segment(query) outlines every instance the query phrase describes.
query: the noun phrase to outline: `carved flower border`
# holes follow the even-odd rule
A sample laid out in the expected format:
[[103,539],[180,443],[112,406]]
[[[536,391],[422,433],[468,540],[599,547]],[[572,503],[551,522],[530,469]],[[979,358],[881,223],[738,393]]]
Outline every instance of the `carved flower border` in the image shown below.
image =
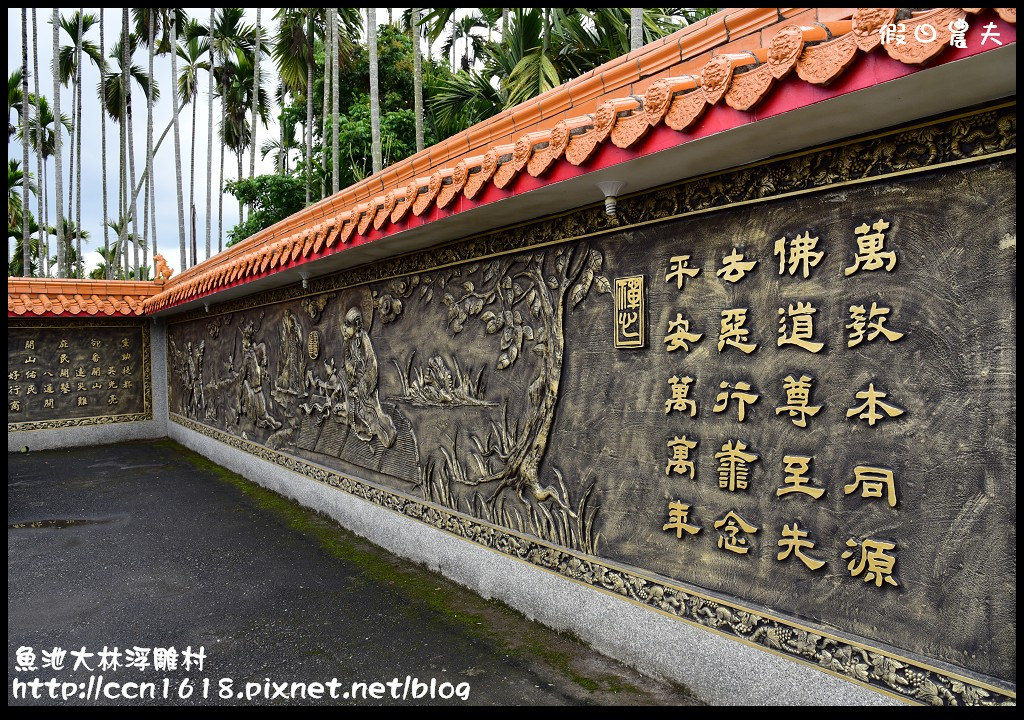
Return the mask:
[[407,497],[237,437],[171,412],[168,418],[183,427],[301,475],[456,536],[591,587],[626,598],[638,604],[815,667],[909,702],[939,706],[970,706],[1015,705],[1015,692],[927,666],[883,650],[857,644],[842,638],[763,614],[621,568],[602,560],[586,556],[499,528],[435,505]]
[[18,328],[62,328],[79,329],[87,327],[124,327],[142,330],[142,346],[143,362],[142,377],[144,392],[144,411],[140,413],[98,416],[80,418],[34,421],[7,424],[8,432],[20,432],[100,425],[129,422],[137,422],[153,420],[151,361],[151,328],[148,320],[141,323],[128,319],[121,321],[114,319],[105,322],[90,318],[86,320],[74,318],[47,318],[45,319],[9,319],[8,326]]
[[684,214],[728,207],[737,203],[769,199],[796,192],[823,189],[838,183],[878,179],[959,161],[980,160],[994,154],[1016,151],[1016,104],[1011,103],[893,129],[864,138],[813,149],[618,199],[617,215],[610,219],[601,204],[544,219],[361,266],[308,282],[308,289],[293,285],[210,306],[208,313],[203,307],[169,318],[168,323],[177,323],[315,295],[485,257],[573,239],[603,231],[625,229],[635,224],[668,219]]

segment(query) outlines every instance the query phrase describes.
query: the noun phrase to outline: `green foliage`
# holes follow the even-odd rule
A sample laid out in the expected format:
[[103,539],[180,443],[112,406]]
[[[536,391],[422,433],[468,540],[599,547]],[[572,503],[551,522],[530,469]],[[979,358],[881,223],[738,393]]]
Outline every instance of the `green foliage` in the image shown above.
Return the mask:
[[230,230],[228,234],[228,246],[234,245],[296,212],[303,208],[305,196],[305,183],[302,177],[279,175],[262,175],[253,178],[226,182],[225,190],[251,209],[248,218]]

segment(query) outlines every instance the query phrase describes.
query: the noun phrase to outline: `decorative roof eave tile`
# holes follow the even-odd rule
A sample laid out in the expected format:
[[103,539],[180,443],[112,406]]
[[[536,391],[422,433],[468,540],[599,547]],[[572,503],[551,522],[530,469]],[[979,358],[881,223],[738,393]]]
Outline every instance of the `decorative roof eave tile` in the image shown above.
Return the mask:
[[[803,82],[827,86],[865,53],[881,54],[879,29],[894,22],[906,23],[906,44],[886,43],[884,53],[902,64],[919,66],[929,62],[950,46],[949,24],[983,9],[940,8],[913,12],[894,8],[857,8],[849,19],[819,23],[772,21],[784,13],[758,9],[728,12],[614,61],[533,100],[518,111],[514,108],[405,161],[409,169],[392,168],[390,174],[376,175],[292,217],[219,256],[172,279],[158,295],[145,299],[146,312],[159,310],[253,275],[278,270],[333,246],[350,242],[355,232],[365,237],[372,228],[383,235],[398,229],[409,216],[424,217],[430,208],[449,208],[460,195],[468,200],[478,199],[487,185],[508,190],[525,168],[531,177],[541,176],[563,160],[578,167],[608,142],[627,150],[660,124],[679,132],[688,131],[716,104],[749,113],[769,94],[774,85],[794,72]],[[597,97],[596,112],[565,117],[547,130],[524,128],[513,145],[506,142],[484,147],[481,142],[506,139],[518,123],[529,122]],[[627,88],[642,67],[650,74],[668,75],[651,82],[643,94],[601,98],[600,88]],[[771,37],[766,46],[731,53],[730,31],[740,37]],[[716,47],[725,45],[698,69],[673,75],[668,70]],[[916,39],[915,29],[929,24],[939,33],[934,42],[924,43]],[[53,312],[80,312],[81,302],[52,303]],[[1015,24],[1015,8],[994,9],[1003,22]],[[9,312],[18,312],[25,304],[9,293]],[[452,166],[430,165],[432,155]],[[778,28],[774,33],[756,33],[769,27]]]
[[31,314],[36,316],[65,314],[95,316],[134,316],[143,315],[143,301],[161,292],[161,283],[146,281],[118,281],[8,277],[8,308],[9,318]]

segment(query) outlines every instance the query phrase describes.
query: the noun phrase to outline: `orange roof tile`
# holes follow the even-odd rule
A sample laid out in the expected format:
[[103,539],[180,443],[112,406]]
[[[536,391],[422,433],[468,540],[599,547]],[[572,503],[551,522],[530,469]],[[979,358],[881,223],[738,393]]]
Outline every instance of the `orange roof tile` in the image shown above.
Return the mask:
[[8,305],[9,317],[29,314],[40,315],[84,314],[88,315],[125,316],[142,315],[144,301],[160,292],[163,287],[162,283],[146,281],[118,281],[8,277]]
[[[580,166],[608,141],[623,149],[634,147],[649,130],[661,124],[680,132],[692,127],[709,109],[724,105],[748,113],[769,95],[774,84],[793,72],[804,82],[822,86],[834,80],[864,53],[881,53],[879,29],[893,21],[901,11],[895,8],[730,8],[683,29],[485,121],[305,209],[168,281],[161,292],[143,301],[148,312],[159,310],[251,275],[296,264],[338,243],[348,243],[354,234],[393,233],[412,214],[421,218],[432,208],[450,207],[458,196],[475,199],[488,184],[507,189],[524,169],[536,178],[561,161]],[[907,24],[906,45],[886,44],[883,51],[895,60],[913,66],[927,63],[950,46],[949,23],[982,9],[940,8],[898,15]],[[939,34],[931,44],[917,41],[913,29],[928,22]],[[1015,9],[995,9],[1002,21],[1015,24]],[[16,313],[24,305],[9,292],[9,312]],[[630,95],[636,81],[642,81],[643,95]],[[74,313],[79,305],[63,306]],[[589,105],[594,112],[579,112]]]

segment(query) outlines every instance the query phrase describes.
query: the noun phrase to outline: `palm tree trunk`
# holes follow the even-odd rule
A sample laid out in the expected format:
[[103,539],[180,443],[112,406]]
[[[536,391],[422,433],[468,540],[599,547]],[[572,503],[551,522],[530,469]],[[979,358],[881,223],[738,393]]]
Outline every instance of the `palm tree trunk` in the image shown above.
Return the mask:
[[77,160],[76,167],[75,196],[75,222],[77,265],[77,277],[84,278],[84,260],[82,252],[81,204],[82,126],[82,79],[83,71],[82,62],[83,28],[84,8],[79,8],[78,23],[76,41],[76,93],[77,97],[76,108],[76,122],[77,134],[75,139]]
[[260,63],[261,45],[261,8],[257,7],[256,12],[256,43],[254,61],[253,96],[250,167],[248,176],[253,179],[255,172],[255,164],[257,149],[257,120],[259,116]]
[[422,64],[420,44],[419,15],[419,8],[412,8],[411,13],[414,68],[414,96],[415,130],[416,149],[418,153],[424,149],[424,127],[423,104],[422,71]]
[[128,222],[129,214],[129,193],[131,188],[128,184],[128,162],[127,157],[129,144],[127,123],[128,111],[127,98],[130,90],[129,83],[129,31],[128,8],[122,8],[122,32],[121,36],[122,52],[121,64],[122,68],[121,77],[121,111],[120,120],[121,142],[121,206],[120,251],[122,255],[123,271],[123,279],[127,279],[129,275],[129,259],[127,249],[129,226]]
[[[215,65],[214,40],[214,9],[211,7],[209,25],[210,39],[209,96],[208,150],[206,159],[207,169],[206,234],[206,253],[210,254],[211,242],[212,212],[212,182],[213,128],[214,69]],[[187,259],[183,252],[182,265],[188,268]]]
[[340,68],[338,54],[339,37],[337,8],[331,8],[331,51],[332,59],[329,74],[331,78],[332,94],[331,104],[332,120],[331,136],[332,148],[332,194],[337,194],[340,189],[340,185],[339,120],[339,103],[340,99],[339,92]]
[[502,12],[501,39],[503,43],[507,35],[508,21],[509,13],[507,8],[502,8]]
[[380,128],[380,112],[378,83],[379,76],[377,46],[376,9],[371,7],[366,9],[367,15],[367,32],[369,51],[371,131],[373,173],[381,172],[382,162]]
[[35,126],[37,147],[36,152],[38,185],[37,200],[37,223],[39,227],[39,237],[37,245],[39,275],[46,277],[48,272],[46,252],[47,246],[44,233],[46,228],[45,185],[44,167],[42,147],[41,108],[39,81],[38,58],[39,53],[36,9],[32,8],[32,36],[34,88],[36,105]]
[[62,277],[66,274],[64,249],[62,192],[63,188],[62,167],[62,134],[60,101],[59,60],[59,16],[57,8],[53,8],[52,17],[53,39],[53,47],[52,66],[54,89],[55,143],[54,147],[55,167],[55,203],[56,215],[58,276]]
[[177,26],[176,19],[172,17],[171,22],[171,58],[172,80],[171,84],[172,104],[172,115],[175,149],[176,193],[179,242],[179,250],[184,257],[186,244],[181,163],[179,108],[179,96],[177,90]]
[[[224,130],[226,122],[226,84],[222,80],[221,93],[221,127],[220,160],[218,180],[218,252],[223,251],[223,230],[222,232],[223,218],[224,182],[225,143],[224,140]],[[209,258],[209,251],[205,257]]]
[[550,11],[547,7],[542,9],[543,25],[543,42],[542,51],[546,56],[550,47]]
[[313,66],[315,61],[314,44],[314,30],[313,15],[314,9],[310,8],[308,12],[307,31],[307,38],[309,45],[309,55],[307,59],[307,85],[306,94],[307,114],[305,128],[306,149],[305,156],[306,191],[305,200],[306,205],[310,205],[311,195],[310,181],[311,175],[312,144],[313,102]]
[[643,8],[630,8],[630,50],[635,51],[643,45],[643,28],[642,24]]
[[195,245],[197,242],[196,234],[197,230],[195,220],[196,214],[195,199],[194,195],[195,189],[195,163],[197,104],[198,90],[191,100],[192,108],[192,122],[190,152],[190,179],[189,202],[191,225],[191,244]]
[[[157,246],[155,212],[155,179],[153,173],[153,104],[152,91],[147,97],[147,154],[146,175],[147,190],[145,200],[147,222],[144,226],[144,234],[148,235],[151,229],[152,235],[152,244],[154,258],[158,251]],[[151,88],[154,82],[154,74],[153,67],[155,50],[154,46],[155,42],[155,14],[151,11],[149,15],[148,38],[148,71]],[[147,266],[148,241],[144,244],[143,257],[143,264]],[[172,79],[172,93],[176,94],[176,86]],[[176,48],[171,47],[172,58],[175,54]]]
[[30,214],[29,201],[29,153],[28,108],[29,104],[28,77],[28,48],[27,9],[22,7],[22,92],[20,116],[20,122],[22,134],[22,168],[23,172],[22,183],[22,275],[28,277],[30,273],[30,255],[29,218]]
[[[108,231],[107,165],[106,148],[106,113],[103,100],[100,104],[101,122],[101,145],[103,224],[104,246],[104,271],[105,279],[112,279],[111,258]],[[100,35],[100,56],[105,61],[104,28],[104,9],[100,6],[99,13]],[[102,88],[104,80],[104,69],[101,64],[100,71]]]
[[[331,79],[331,55],[330,51],[331,37],[330,22],[331,12],[328,8],[325,13],[326,19],[326,25],[324,35],[324,80],[322,94],[322,135],[323,163],[325,170],[328,154],[328,130],[330,109],[329,98]],[[328,180],[326,173],[321,176],[321,199],[327,195]]]

